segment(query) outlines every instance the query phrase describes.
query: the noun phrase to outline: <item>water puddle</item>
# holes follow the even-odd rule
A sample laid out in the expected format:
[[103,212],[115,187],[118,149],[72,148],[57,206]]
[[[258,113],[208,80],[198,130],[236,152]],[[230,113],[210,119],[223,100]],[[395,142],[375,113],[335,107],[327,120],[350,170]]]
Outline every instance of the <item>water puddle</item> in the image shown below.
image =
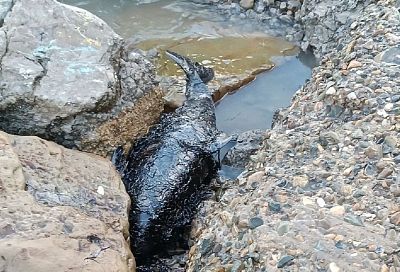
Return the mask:
[[288,106],[293,95],[305,82],[311,75],[312,67],[314,67],[314,56],[302,52],[299,56],[274,59],[278,65],[270,71],[261,74],[252,82],[233,93],[227,95],[218,103],[216,107],[217,125],[219,129],[227,133],[238,133],[255,129],[267,129],[271,127],[272,119],[275,110],[279,108]]

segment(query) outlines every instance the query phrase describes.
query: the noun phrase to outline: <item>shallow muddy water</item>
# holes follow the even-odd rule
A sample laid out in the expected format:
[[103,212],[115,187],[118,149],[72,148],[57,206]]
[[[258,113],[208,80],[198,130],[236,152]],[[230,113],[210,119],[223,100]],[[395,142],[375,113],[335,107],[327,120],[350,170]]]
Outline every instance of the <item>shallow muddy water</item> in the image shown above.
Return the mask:
[[[70,4],[86,9],[102,18],[120,35],[132,41],[140,48],[144,50],[157,49],[159,57],[155,58],[158,74],[166,76],[181,74],[180,70],[171,62],[167,60],[163,51],[168,49],[190,57],[206,65],[214,68],[217,75],[232,75],[249,74],[258,71],[267,70],[274,66],[272,70],[260,74],[254,81],[238,90],[233,94],[228,95],[218,103],[216,112],[218,128],[228,133],[244,131],[250,129],[265,129],[270,127],[273,113],[277,108],[288,105],[293,94],[310,76],[311,68],[303,63],[300,58],[294,56],[299,52],[293,45],[281,39],[273,37],[280,34],[280,27],[276,25],[261,28],[253,23],[234,22],[217,13],[209,6],[199,4],[186,0],[181,1],[173,0],[113,0],[62,0],[63,3]],[[282,60],[277,61],[277,56],[287,56]]]
[[270,36],[276,36],[282,26],[278,25],[271,25],[271,27],[260,27],[252,23],[246,23],[227,20],[224,16],[217,13],[211,6],[195,3],[189,0],[80,0],[59,0],[60,2],[80,7],[89,11],[98,16],[108,23],[115,31],[125,38],[132,38],[137,41],[166,38],[171,39],[179,39],[190,36],[214,37],[231,36],[238,36],[257,33]]

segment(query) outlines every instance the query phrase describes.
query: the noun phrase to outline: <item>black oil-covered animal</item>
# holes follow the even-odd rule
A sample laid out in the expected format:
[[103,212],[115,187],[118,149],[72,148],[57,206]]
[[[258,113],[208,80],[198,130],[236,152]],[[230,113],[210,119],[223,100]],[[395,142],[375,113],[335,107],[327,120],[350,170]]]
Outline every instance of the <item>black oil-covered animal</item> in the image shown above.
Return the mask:
[[214,104],[206,84],[214,75],[213,69],[205,67],[173,52],[168,51],[165,53],[184,70],[187,78],[186,95],[187,99],[185,103],[173,113],[165,114],[161,117],[159,124],[152,128],[146,136],[136,142],[125,158],[121,148],[117,149],[113,157],[113,161],[120,173],[132,201],[132,205],[130,213],[130,223],[131,245],[135,256],[141,261],[155,254],[168,243],[175,238],[180,229],[191,222],[198,206],[202,200],[205,187],[216,174],[219,166],[219,160],[234,143],[234,139],[230,138],[221,143],[217,143],[216,139],[218,132],[216,125]]

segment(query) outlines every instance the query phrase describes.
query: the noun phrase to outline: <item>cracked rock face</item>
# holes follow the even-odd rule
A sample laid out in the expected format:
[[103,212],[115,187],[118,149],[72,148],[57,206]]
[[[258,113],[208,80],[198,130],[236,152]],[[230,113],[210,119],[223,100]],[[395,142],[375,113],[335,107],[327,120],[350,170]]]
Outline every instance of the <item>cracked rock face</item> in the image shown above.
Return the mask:
[[14,136],[0,131],[0,271],[30,271],[34,272],[59,271],[105,271],[121,272],[134,271],[135,263],[126,240],[128,236],[128,216],[129,198],[125,191],[122,181],[109,161],[98,156],[64,148],[54,143],[30,136]]
[[[107,25],[99,18],[81,9],[61,4],[53,0],[16,0],[15,3],[8,1],[0,1],[0,27],[0,128],[11,133],[27,135],[34,135],[53,140],[67,147],[94,152],[101,155],[109,153],[114,147],[141,135],[157,120],[162,108],[161,96],[156,89],[152,65],[139,54],[128,50],[122,39]],[[131,125],[127,128],[121,125],[126,125],[128,119]]]

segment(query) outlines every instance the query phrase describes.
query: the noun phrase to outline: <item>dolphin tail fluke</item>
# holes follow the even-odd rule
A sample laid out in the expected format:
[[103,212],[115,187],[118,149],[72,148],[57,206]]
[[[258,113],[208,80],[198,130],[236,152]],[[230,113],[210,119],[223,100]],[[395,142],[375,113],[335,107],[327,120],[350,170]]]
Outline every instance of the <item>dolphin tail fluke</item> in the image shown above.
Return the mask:
[[187,77],[189,80],[193,80],[197,77],[198,77],[205,83],[206,83],[213,79],[214,75],[214,72],[212,68],[206,67],[197,62],[194,62],[188,58],[180,55],[174,52],[167,50],[166,51],[166,55],[171,59],[177,63],[185,73]]

